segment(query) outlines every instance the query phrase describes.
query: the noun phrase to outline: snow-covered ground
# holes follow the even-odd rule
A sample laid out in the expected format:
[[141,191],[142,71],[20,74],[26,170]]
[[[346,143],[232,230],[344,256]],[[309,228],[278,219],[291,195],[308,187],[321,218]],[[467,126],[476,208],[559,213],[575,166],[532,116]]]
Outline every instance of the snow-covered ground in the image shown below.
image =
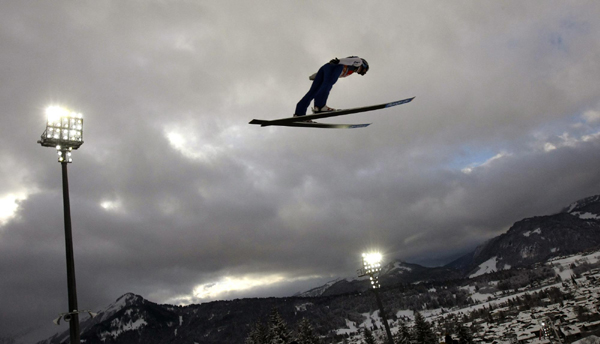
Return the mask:
[[497,271],[497,266],[496,268],[497,262],[497,257],[495,256],[479,265],[479,270],[471,275],[470,274],[469,278],[473,278],[482,275],[486,273]]
[[[568,333],[580,333],[580,326],[595,326],[599,324],[576,324],[575,305],[574,300],[572,306],[549,305],[546,309],[538,309],[520,312],[518,318],[503,324],[495,325],[482,324],[483,330],[486,335],[492,334],[496,338],[498,343],[509,343],[508,339],[504,341],[499,339],[510,333],[524,343],[533,344],[549,343],[547,339],[540,340],[533,332],[539,331],[541,327],[539,320],[547,312],[563,312],[565,318],[572,319],[573,323],[558,325],[563,326],[562,331]],[[465,308],[448,310],[444,309],[422,310],[421,314],[430,322],[435,322],[451,314],[466,314],[483,308],[498,307],[509,300],[532,292],[532,290],[525,290],[519,293],[501,296],[477,292],[475,286],[467,286],[471,297],[474,301],[480,303]],[[577,299],[585,299],[579,295],[593,295],[593,299],[588,296],[584,301],[578,301],[577,305],[586,306],[592,312],[598,313],[598,302],[600,302],[600,284],[588,281],[588,277],[600,280],[600,271],[596,271],[588,276],[577,279],[578,286],[570,286],[568,290]],[[362,343],[362,329],[366,327],[372,328],[376,325],[374,334],[383,338],[382,320],[377,312],[363,314],[365,320],[360,325],[347,320],[347,328],[339,329],[337,333],[349,336],[347,343]],[[600,261],[600,251],[589,254],[557,258],[550,260],[546,264],[553,267],[557,273],[566,281],[570,281],[573,275],[571,266],[574,262],[577,266],[584,262],[594,264]],[[400,310],[395,313],[397,318],[407,320],[409,327],[413,325],[414,317],[413,311],[407,310]],[[481,265],[483,270],[490,271],[495,271],[496,256]],[[592,336],[575,343],[579,344],[600,344],[599,338]],[[535,290],[535,292],[554,287],[559,288],[565,288],[562,283],[550,283]],[[393,333],[397,333],[399,322],[389,322]],[[475,333],[474,338],[482,343],[487,343],[483,339],[483,333]]]
[[586,338],[574,342],[571,344],[600,344],[600,337],[598,337],[593,335]]

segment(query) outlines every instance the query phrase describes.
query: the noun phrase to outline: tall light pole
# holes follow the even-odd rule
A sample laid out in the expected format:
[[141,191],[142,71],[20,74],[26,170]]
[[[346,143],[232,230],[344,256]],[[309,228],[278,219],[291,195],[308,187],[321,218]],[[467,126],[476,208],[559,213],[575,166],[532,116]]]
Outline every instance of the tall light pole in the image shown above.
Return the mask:
[[551,333],[550,330],[552,330],[555,337],[558,342],[561,343],[563,342],[553,321],[551,321],[549,317],[544,317],[539,321],[541,328],[541,333],[544,337],[549,338],[551,337]]
[[368,276],[370,277],[371,288],[376,297],[376,299],[389,341],[389,344],[394,344],[393,338],[391,332],[384,309],[382,302],[379,295],[378,291],[380,287],[379,280],[379,274],[381,270],[381,266],[382,256],[380,253],[362,253],[363,268],[358,270],[359,277]]
[[58,155],[58,161],[62,166],[63,202],[67,269],[68,297],[69,309],[67,313],[62,313],[56,322],[57,324],[61,317],[70,323],[70,344],[80,344],[80,336],[77,300],[76,284],[70,209],[67,168],[67,164],[72,162],[71,154],[72,150],[78,149],[83,143],[83,119],[81,114],[72,112],[63,108],[55,106],[51,106],[46,109],[47,120],[46,129],[38,142],[43,146],[56,148]]

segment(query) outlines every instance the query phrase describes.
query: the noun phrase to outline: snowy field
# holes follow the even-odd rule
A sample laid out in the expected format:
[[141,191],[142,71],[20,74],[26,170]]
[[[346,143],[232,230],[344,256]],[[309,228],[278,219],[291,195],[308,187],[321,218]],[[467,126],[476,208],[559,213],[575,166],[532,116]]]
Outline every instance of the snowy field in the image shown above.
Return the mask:
[[[479,303],[466,308],[454,309],[450,310],[441,308],[421,311],[421,314],[430,322],[439,320],[444,316],[451,314],[468,314],[471,312],[492,306],[496,307],[504,303],[508,300],[521,296],[527,293],[535,292],[554,287],[558,288],[562,288],[562,283],[553,283],[534,290],[527,290],[506,296],[501,296],[491,293],[483,293],[477,292],[475,286],[469,286],[462,287],[469,291],[470,296],[474,301]],[[348,335],[347,343],[362,343],[362,329],[376,327],[374,334],[382,338],[385,334],[383,330],[383,324],[378,310],[377,312],[363,314],[365,320],[359,324],[346,319],[347,328],[336,330],[338,335]],[[556,273],[560,275],[563,280],[570,280],[574,274],[571,268],[572,264],[580,265],[585,262],[594,264],[600,261],[600,251],[592,253],[556,258],[548,261],[545,265],[552,266]],[[396,317],[400,319],[409,319],[408,326],[412,327],[414,319],[414,312],[410,310],[400,310],[395,313]],[[490,272],[495,270],[496,256],[480,266],[480,271]],[[574,342],[574,344],[600,344],[600,338],[593,336]],[[520,320],[531,321],[531,323],[539,329],[537,322],[526,315],[520,314]],[[398,330],[399,322],[390,322],[391,331],[395,334]],[[548,343],[548,341],[540,341],[534,337],[524,342],[533,344],[542,343]],[[500,341],[498,343],[505,343],[509,343]],[[523,332],[518,335],[524,335]]]

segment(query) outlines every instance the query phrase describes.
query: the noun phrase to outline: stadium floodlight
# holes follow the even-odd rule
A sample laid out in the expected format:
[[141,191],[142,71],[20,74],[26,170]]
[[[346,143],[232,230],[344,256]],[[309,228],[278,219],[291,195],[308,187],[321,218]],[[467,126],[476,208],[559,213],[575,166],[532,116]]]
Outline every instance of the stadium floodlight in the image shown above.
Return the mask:
[[362,256],[363,268],[359,270],[359,277],[369,276],[371,287],[376,297],[376,299],[385,328],[389,343],[394,344],[393,338],[391,332],[386,316],[382,301],[379,295],[378,290],[380,288],[379,279],[379,275],[381,271],[381,264],[383,257],[381,253],[377,252],[371,252],[369,253],[363,253]]
[[364,262],[370,265],[379,265],[381,262],[382,261],[382,257],[381,253],[375,252],[371,252],[373,253],[363,253],[363,258]]
[[541,327],[540,331],[540,335],[542,335],[546,338],[551,338],[553,334],[555,338],[561,344],[563,341],[559,334],[559,333],[553,321],[551,321],[549,317],[544,317],[539,320],[540,327]]
[[71,151],[80,147],[83,143],[83,117],[81,113],[74,112],[59,106],[48,106],[45,111],[47,118],[46,129],[38,142],[43,146],[48,147],[55,147],[58,152],[58,162],[72,163]]
[[379,279],[379,272],[381,271],[381,267],[382,255],[376,251],[372,253],[362,253],[363,267],[364,275],[369,275],[372,288],[376,289],[380,288]]
[[83,143],[83,119],[81,114],[71,111],[59,106],[49,106],[45,112],[47,118],[46,123],[46,129],[42,135],[38,143],[45,147],[51,147],[56,148],[58,155],[58,160],[61,164],[62,170],[63,197],[64,219],[67,272],[67,281],[69,312],[61,314],[54,322],[58,324],[61,318],[70,325],[70,343],[75,344],[79,344],[80,340],[79,313],[77,303],[77,299],[74,256],[69,197],[67,165],[72,162],[72,151],[79,148]]

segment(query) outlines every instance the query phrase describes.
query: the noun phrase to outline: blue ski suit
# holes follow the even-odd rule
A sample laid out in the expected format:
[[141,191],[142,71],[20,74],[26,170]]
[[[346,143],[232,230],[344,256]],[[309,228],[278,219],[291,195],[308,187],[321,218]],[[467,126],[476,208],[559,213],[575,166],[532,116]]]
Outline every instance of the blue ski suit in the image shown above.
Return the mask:
[[[297,104],[295,112],[295,116],[304,116],[312,100],[314,99],[314,106],[317,108],[321,108],[325,106],[331,89],[338,79],[353,74],[363,63],[362,59],[356,56],[353,56],[337,60],[335,59],[321,67],[316,74],[310,89],[306,94]],[[336,60],[340,62],[335,63]]]

